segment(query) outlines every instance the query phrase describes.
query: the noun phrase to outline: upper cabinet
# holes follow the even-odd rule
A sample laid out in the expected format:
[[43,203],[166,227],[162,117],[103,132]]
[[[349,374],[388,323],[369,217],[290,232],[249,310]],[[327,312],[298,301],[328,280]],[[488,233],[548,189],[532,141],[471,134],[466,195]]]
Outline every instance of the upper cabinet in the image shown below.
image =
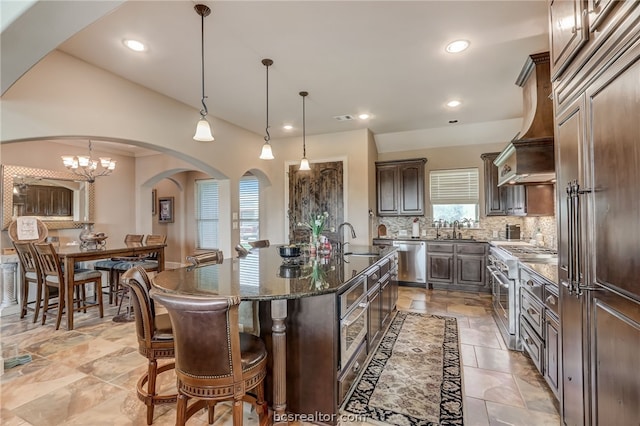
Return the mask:
[[424,204],[425,184],[424,167],[426,163],[426,158],[408,160],[376,162],[377,216],[424,216]]
[[498,169],[493,162],[499,153],[495,152],[493,153],[487,153],[480,155],[484,162],[484,180],[485,212],[486,216],[551,216],[555,214],[554,199],[554,186],[550,184],[506,185],[498,186]]
[[576,55],[580,49],[588,40],[588,32],[586,22],[587,5],[585,0],[552,0],[549,5],[550,28],[551,58],[551,70],[552,80],[557,78]]

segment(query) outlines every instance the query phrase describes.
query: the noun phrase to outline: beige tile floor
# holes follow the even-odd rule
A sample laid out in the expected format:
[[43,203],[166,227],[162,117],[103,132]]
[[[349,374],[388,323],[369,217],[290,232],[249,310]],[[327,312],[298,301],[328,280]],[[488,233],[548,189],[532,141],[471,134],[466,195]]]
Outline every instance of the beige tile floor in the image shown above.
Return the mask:
[[[113,323],[114,308],[108,308],[104,320],[93,314],[76,314],[74,331],[55,330],[51,320],[44,326],[32,323],[30,319],[20,320],[17,315],[0,318],[0,343],[4,345],[17,344],[20,354],[32,354],[33,362],[6,371],[1,380],[0,424],[8,426],[17,425],[145,425],[146,409],[135,395],[135,382],[146,369],[146,359],[138,353],[133,323]],[[458,318],[463,367],[465,425],[559,425],[557,403],[544,381],[528,358],[521,353],[507,350],[490,313],[490,295],[441,291],[400,287],[398,309],[453,316]],[[175,410],[169,406],[158,406],[155,413],[154,425],[172,425],[175,421]],[[231,414],[229,405],[218,405],[215,425],[231,425]],[[257,416],[245,406],[245,424],[257,424]],[[207,424],[205,415],[201,412],[188,423],[194,425]],[[171,389],[173,378],[169,376],[162,381],[163,390]]]

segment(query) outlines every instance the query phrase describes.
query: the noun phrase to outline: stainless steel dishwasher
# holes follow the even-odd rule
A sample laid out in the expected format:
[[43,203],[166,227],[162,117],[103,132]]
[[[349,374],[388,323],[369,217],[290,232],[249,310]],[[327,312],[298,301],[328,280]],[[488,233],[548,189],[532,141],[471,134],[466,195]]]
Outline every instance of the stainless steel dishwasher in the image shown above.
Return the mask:
[[397,248],[398,256],[398,281],[421,283],[426,283],[426,243],[423,241],[394,241],[393,246]]

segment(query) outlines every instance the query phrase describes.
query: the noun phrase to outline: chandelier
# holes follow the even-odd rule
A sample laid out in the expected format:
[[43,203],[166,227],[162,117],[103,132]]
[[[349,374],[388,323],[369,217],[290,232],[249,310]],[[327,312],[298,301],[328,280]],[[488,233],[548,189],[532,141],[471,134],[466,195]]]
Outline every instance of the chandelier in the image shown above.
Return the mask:
[[116,166],[116,162],[107,157],[100,157],[99,160],[94,160],[91,155],[92,153],[92,143],[89,139],[89,156],[62,156],[62,159],[65,166],[69,171],[81,177],[88,182],[93,183],[97,177],[108,175],[112,173]]

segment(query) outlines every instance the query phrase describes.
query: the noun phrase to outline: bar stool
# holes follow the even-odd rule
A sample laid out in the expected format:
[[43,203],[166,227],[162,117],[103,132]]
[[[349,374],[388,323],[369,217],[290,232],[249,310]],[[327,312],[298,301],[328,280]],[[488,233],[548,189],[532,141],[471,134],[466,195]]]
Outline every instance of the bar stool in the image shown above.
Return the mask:
[[148,295],[151,288],[151,281],[145,270],[140,265],[126,271],[121,278],[122,283],[129,289],[136,325],[136,330],[140,354],[148,358],[148,371],[137,382],[137,396],[147,407],[147,424],[152,425],[155,404],[162,404],[175,403],[177,399],[177,394],[156,394],[156,382],[158,374],[175,369],[175,361],[158,367],[157,359],[175,359],[174,340],[170,320],[168,314],[156,314],[154,302]]
[[[221,296],[201,297],[162,293],[152,288],[151,297],[166,308],[170,317],[175,341],[176,356],[175,358],[178,394],[176,425],[183,425],[196,411],[208,406],[209,424],[213,424],[215,404],[221,401],[233,401],[233,425],[242,425],[243,401],[249,402],[256,406],[261,426],[268,423],[268,409],[264,399],[264,379],[266,375],[267,354],[264,342],[258,337],[238,331],[238,306],[241,300],[236,296],[227,297]],[[188,401],[193,398],[198,400],[189,406]],[[255,396],[246,392],[255,391]]]

